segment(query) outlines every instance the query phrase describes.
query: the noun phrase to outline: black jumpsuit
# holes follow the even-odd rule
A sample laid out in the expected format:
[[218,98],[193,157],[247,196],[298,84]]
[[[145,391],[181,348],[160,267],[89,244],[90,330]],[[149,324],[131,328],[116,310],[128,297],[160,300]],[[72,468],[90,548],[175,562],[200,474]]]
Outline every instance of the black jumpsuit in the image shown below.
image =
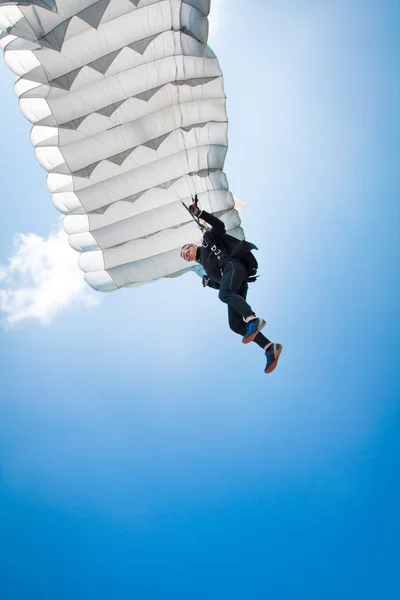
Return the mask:
[[[199,217],[213,227],[211,231],[204,233],[202,246],[198,248],[196,259],[203,267],[207,274],[207,282],[208,286],[219,290],[219,299],[228,305],[228,318],[230,328],[239,335],[244,336],[246,332],[246,318],[254,313],[246,299],[248,288],[247,280],[248,274],[244,264],[238,260],[230,258],[224,240],[224,236],[226,232],[224,222],[203,210]],[[254,340],[263,349],[268,343],[268,339],[259,332]],[[220,253],[216,256],[219,249]]]

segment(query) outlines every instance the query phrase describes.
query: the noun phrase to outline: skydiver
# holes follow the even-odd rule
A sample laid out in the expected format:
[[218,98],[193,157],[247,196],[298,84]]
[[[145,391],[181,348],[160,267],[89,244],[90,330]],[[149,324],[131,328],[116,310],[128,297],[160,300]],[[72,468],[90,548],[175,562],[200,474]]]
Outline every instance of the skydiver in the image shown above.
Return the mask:
[[[219,290],[219,299],[228,305],[228,319],[230,328],[236,333],[242,336],[242,342],[246,344],[253,341],[265,351],[266,361],[265,373],[270,373],[275,369],[282,349],[281,344],[271,342],[260,332],[266,324],[264,319],[256,316],[252,309],[246,301],[248,288],[249,274],[243,260],[232,257],[232,245],[228,242],[235,239],[226,234],[225,224],[221,220],[198,207],[196,201],[187,208],[197,222],[201,219],[211,226],[211,230],[204,233],[201,247],[191,243],[184,245],[181,250],[181,256],[185,261],[201,263],[206,273],[202,281],[203,287],[209,287]],[[239,244],[240,240],[235,240],[235,244]],[[247,244],[254,249],[255,245]]]

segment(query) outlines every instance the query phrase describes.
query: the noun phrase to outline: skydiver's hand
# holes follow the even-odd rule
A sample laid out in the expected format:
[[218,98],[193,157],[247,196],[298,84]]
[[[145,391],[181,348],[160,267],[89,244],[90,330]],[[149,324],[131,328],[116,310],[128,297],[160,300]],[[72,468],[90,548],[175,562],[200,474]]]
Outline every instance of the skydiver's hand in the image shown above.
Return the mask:
[[203,288],[208,286],[209,284],[210,278],[207,276],[203,276],[202,279],[202,284]]
[[195,204],[191,204],[188,209],[191,215],[198,217],[201,213],[202,212]]

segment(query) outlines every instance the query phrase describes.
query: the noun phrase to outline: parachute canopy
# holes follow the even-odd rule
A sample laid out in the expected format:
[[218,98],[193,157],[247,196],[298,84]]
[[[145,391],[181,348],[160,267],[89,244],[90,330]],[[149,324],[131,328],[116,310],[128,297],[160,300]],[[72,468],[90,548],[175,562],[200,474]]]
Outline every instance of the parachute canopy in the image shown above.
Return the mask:
[[227,122],[222,75],[217,59],[207,43],[210,0],[33,0],[29,2],[6,2],[0,0],[0,41],[6,63],[19,77],[15,85],[21,111],[33,124],[31,138],[38,162],[48,171],[47,184],[55,207],[65,215],[63,225],[72,247],[81,253],[79,263],[87,282],[95,289],[102,291],[137,285],[162,277],[176,276],[189,270],[178,252],[184,243],[199,241],[199,231],[181,202],[189,203],[197,193],[201,208],[218,215],[225,223],[228,232],[242,240],[243,233],[223,169],[227,146]]

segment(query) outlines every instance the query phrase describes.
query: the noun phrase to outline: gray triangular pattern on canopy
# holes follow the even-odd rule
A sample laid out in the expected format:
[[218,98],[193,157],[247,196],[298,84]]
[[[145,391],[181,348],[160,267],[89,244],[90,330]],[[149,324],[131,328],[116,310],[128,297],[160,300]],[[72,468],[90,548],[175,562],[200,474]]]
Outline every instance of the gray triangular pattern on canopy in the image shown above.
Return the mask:
[[217,121],[211,121],[207,122],[206,122],[195,124],[183,127],[180,128],[186,132],[190,132],[192,129],[197,128],[202,128],[206,126],[209,122],[215,122]]
[[65,123],[58,125],[59,128],[75,130],[77,130],[81,124],[88,116],[89,115],[85,115],[85,116],[77,118]]
[[[40,45],[37,41],[37,35],[34,40],[29,40],[21,37],[17,37],[9,42],[5,47],[6,51],[13,50],[25,50],[36,51],[41,49]],[[25,74],[21,77],[25,78]]]
[[[121,198],[120,201],[127,202],[131,202],[133,203],[152,188],[148,188],[124,198]],[[163,183],[156,186],[157,188],[162,189],[168,189],[177,181],[182,178],[179,177]],[[91,213],[103,214],[113,205],[111,204],[89,212]]]
[[129,242],[124,242],[111,246],[106,249],[110,250],[112,249],[116,249],[118,248],[126,245],[131,242],[127,241]]
[[80,206],[72,210],[67,214],[71,215],[86,215],[87,213],[83,206]]
[[19,20],[13,25],[9,27],[5,28],[6,33],[17,36],[17,38],[29,41],[33,43],[37,42],[37,35],[28,19],[24,18]]
[[[110,204],[88,212],[89,216],[92,214],[98,214],[102,215],[106,213],[115,203],[111,203],[113,204]],[[138,198],[144,194],[147,190],[146,190],[139,192],[128,197],[121,199],[117,201],[124,202],[130,202],[134,203]]]
[[140,1],[141,0],[131,0],[129,1],[135,5],[135,7],[137,7]]
[[132,148],[131,148],[113,156],[107,158],[106,160],[111,162],[119,166],[121,166],[128,156],[132,153],[134,149]]
[[85,21],[89,25],[94,28],[97,29],[108,6],[111,0],[99,0],[76,15],[77,17]]
[[184,26],[180,28],[180,31],[188,36],[201,43],[204,43],[196,37],[191,30],[190,30],[185,26]]
[[161,34],[157,34],[150,36],[141,40],[134,42],[133,43],[128,45],[128,47],[137,52],[143,55],[150,43],[160,35]]
[[104,75],[117,56],[118,56],[123,49],[119,49],[112,52],[86,65],[92,68]]
[[134,98],[148,102],[163,86],[158,86],[158,87],[147,90],[134,96]]
[[50,114],[37,122],[35,125],[38,126],[57,127],[59,126],[53,114]]
[[29,3],[30,4],[36,5],[40,7],[45,8],[54,12],[56,12],[57,8],[56,4],[56,0],[30,0]]
[[178,178],[173,179],[158,185],[157,188],[164,189],[168,189],[182,177],[178,177]]
[[92,214],[96,214],[103,215],[109,207],[110,206],[105,206],[107,207],[104,207],[90,211],[88,214],[90,216]]
[[61,51],[64,41],[65,37],[71,18],[64,21],[54,29],[45,36],[39,39],[38,41],[41,45],[49,48],[54,50]]
[[95,112],[104,116],[109,117],[123,104],[128,100],[124,99],[115,103],[114,103],[96,111]]
[[[137,199],[148,191],[147,189],[134,194],[130,196],[121,199],[118,201],[125,202],[130,202],[134,203]],[[89,211],[88,214],[105,214],[109,208],[110,208],[116,203],[112,203],[112,204],[107,205],[94,210]]]
[[[29,41],[33,43],[38,43],[38,35],[43,35],[44,31],[43,27],[36,28],[28,17],[27,19],[25,15],[26,6],[25,8],[21,6],[19,10],[23,13],[25,18],[19,19],[16,23],[5,30],[21,39]],[[37,14],[37,9],[32,10]],[[15,4],[18,2],[12,2]]]
[[62,174],[71,175],[71,172],[69,168],[65,162],[50,170],[49,172],[52,173]]
[[172,85],[179,86],[187,85],[193,87],[195,87],[199,85],[204,85],[209,82],[219,78],[221,76],[211,76],[213,77],[194,78],[183,80],[177,80],[172,82],[171,81]]
[[48,79],[42,65],[41,65],[37,67],[36,67],[30,71],[26,74],[22,76],[22,79],[27,79],[27,80],[43,84],[47,84],[48,83]]
[[[133,203],[152,188],[148,188],[124,198],[122,198],[118,201],[128,202],[132,202]],[[161,189],[167,190],[179,180],[185,176],[181,177],[178,177],[163,183],[154,187]],[[103,214],[114,204],[110,204],[100,208],[91,211],[87,214]],[[214,172],[219,170],[217,169],[209,169],[211,170],[204,169],[208,172],[206,174],[201,176],[207,176],[210,172]],[[187,174],[190,176],[196,175],[197,172]],[[71,175],[76,175],[80,172],[76,172]],[[95,166],[98,164],[96,162]]]
[[133,203],[138,199],[149,190],[147,189],[145,190],[143,190],[128,197],[122,199],[122,201],[127,202],[131,202]]
[[158,149],[163,142],[169,137],[172,132],[167,133],[163,135],[142,144],[144,146],[154,150],[158,150]]
[[73,176],[85,178],[90,178],[94,170],[102,161],[98,161],[94,163],[72,173]]
[[216,172],[220,170],[221,169],[215,168],[210,168],[208,169],[204,169],[194,172],[189,173],[189,176],[193,177],[194,176],[198,176],[203,178],[207,177],[211,174]]
[[48,82],[51,87],[55,87],[69,91],[71,89],[72,85],[80,71],[81,71],[83,67],[78,68]]

